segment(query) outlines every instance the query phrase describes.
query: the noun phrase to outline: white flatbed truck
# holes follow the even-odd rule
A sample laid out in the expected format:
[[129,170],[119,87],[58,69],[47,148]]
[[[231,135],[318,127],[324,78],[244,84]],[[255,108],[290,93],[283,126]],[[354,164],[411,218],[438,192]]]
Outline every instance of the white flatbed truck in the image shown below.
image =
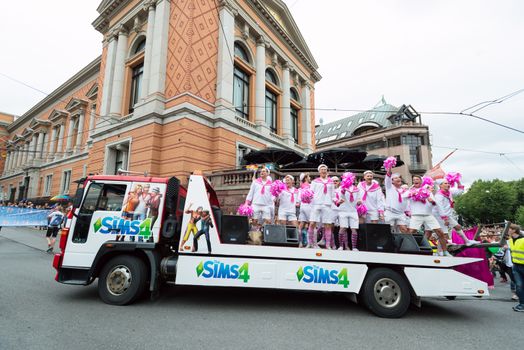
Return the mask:
[[[452,267],[474,262],[480,259],[380,252],[315,249],[280,246],[237,244],[225,243],[222,238],[228,233],[220,226],[221,214],[216,195],[210,183],[201,175],[191,175],[187,190],[180,186],[177,178],[163,178],[124,176],[91,176],[85,179],[83,188],[77,191],[76,202],[60,240],[60,252],[55,255],[53,265],[57,272],[55,280],[65,284],[88,285],[98,278],[98,289],[101,299],[108,304],[123,305],[131,303],[148,291],[155,295],[162,283],[181,285],[281,289],[346,293],[354,300],[358,300],[379,317],[403,317],[412,302],[419,303],[422,297],[486,296],[489,292],[486,283],[456,271]],[[199,237],[198,249],[193,249],[195,234]]]

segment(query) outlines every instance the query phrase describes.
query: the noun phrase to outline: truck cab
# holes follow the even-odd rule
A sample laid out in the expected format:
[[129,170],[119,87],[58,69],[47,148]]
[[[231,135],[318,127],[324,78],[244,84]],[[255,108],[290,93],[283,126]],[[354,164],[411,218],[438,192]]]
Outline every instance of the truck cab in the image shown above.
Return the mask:
[[162,282],[180,285],[286,289],[343,293],[359,300],[373,312],[382,317],[399,317],[405,314],[411,302],[418,303],[421,297],[434,296],[487,296],[488,289],[485,283],[455,271],[453,267],[474,262],[479,259],[368,251],[345,251],[299,248],[285,244],[245,244],[249,226],[247,217],[222,215],[215,191],[204,176],[196,174],[189,178],[187,190],[174,178],[137,177],[131,176],[90,176],[84,182],[84,186],[78,191],[75,204],[60,240],[61,252],[55,255],[53,265],[57,270],[56,281],[67,284],[88,285],[98,278],[99,295],[104,302],[117,305],[129,304],[148,291],[156,295]]

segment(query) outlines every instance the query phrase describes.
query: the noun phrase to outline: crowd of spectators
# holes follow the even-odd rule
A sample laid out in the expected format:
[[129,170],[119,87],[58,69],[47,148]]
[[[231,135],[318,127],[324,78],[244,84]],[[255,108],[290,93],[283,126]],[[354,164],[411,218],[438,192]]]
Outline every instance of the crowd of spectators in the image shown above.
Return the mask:
[[34,204],[33,202],[29,201],[25,201],[21,200],[23,201],[12,202],[6,201],[0,201],[0,206],[9,207],[23,208],[34,209],[39,209],[46,210],[54,208],[57,204],[51,204],[47,202],[43,204]]

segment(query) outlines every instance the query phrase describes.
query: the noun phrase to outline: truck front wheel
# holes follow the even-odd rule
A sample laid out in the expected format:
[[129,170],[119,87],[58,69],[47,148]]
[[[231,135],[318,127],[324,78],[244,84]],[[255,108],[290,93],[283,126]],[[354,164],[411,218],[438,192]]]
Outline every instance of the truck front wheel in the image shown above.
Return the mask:
[[99,296],[105,303],[113,305],[125,305],[133,302],[144,293],[146,286],[147,274],[147,270],[144,262],[135,256],[123,255],[112,258],[106,263],[102,269],[99,276],[98,287]]
[[396,271],[386,268],[377,268],[370,271],[367,276],[362,287],[361,298],[365,306],[378,316],[389,318],[398,318],[403,316],[408,310],[410,303],[410,289],[405,279]]

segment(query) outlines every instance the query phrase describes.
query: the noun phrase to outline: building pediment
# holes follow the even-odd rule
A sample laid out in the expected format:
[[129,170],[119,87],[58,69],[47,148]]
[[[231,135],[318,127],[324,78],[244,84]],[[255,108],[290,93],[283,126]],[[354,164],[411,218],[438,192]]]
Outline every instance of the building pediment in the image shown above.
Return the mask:
[[88,102],[87,101],[75,98],[72,98],[67,105],[66,104],[65,110],[70,113],[79,109],[85,109],[88,104]]
[[51,122],[47,120],[43,120],[35,118],[30,123],[28,129],[31,129],[28,131],[32,133],[34,130],[35,129],[42,126],[48,126],[52,123]]
[[[315,72],[318,68],[318,64],[317,64],[287,6],[282,0],[250,0],[265,16],[277,31],[285,38],[288,43],[298,54],[303,59],[309,62],[310,68]],[[320,76],[317,72],[317,79],[320,80]]]
[[50,115],[49,120],[50,122],[57,123],[63,119],[66,119],[68,115],[68,114],[66,111],[58,110],[55,109]]
[[96,83],[94,83],[91,87],[86,94],[86,96],[90,101],[96,100],[96,99],[98,92],[98,84]]

